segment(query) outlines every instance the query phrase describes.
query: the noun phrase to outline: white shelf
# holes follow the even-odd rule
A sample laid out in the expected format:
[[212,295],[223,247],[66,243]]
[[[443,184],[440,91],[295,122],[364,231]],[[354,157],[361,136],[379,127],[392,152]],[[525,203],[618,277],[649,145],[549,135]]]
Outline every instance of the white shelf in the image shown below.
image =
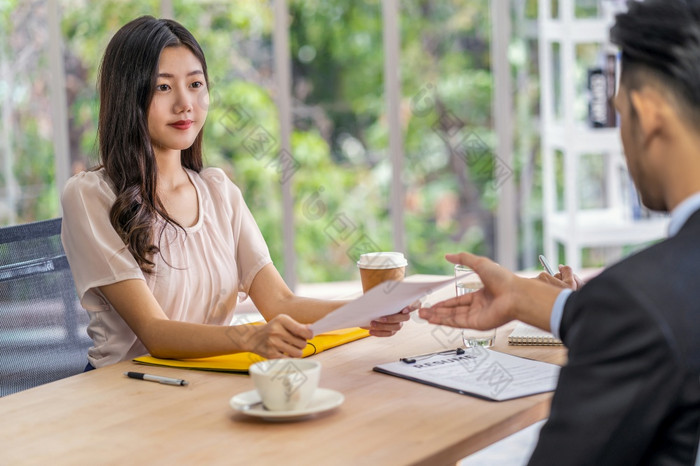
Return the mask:
[[657,217],[635,220],[623,218],[621,212],[612,210],[598,210],[580,211],[575,214],[575,219],[572,224],[567,213],[559,212],[549,216],[546,220],[551,233],[551,238],[563,244],[574,240],[580,247],[592,247],[637,245],[663,238],[667,233],[669,218],[665,217]]
[[[550,19],[551,0],[538,0],[539,15],[536,29],[524,28],[526,34],[535,33],[539,41],[540,69],[540,94],[544,212],[544,253],[554,261],[562,260],[577,270],[582,266],[582,249],[593,247],[617,247],[637,245],[660,239],[666,236],[668,219],[660,217],[636,220],[631,219],[632,207],[629,203],[629,177],[626,173],[622,145],[618,128],[593,128],[578,120],[577,99],[581,98],[577,83],[579,68],[586,55],[578,54],[578,46],[583,43],[598,44],[602,51],[610,51],[609,30],[613,20],[610,1],[602,18],[575,18],[575,0],[559,0],[558,18]],[[584,164],[599,162],[580,157],[587,154],[603,156],[604,200],[605,209],[585,210],[579,208],[580,182],[587,182],[580,175]],[[564,247],[564,258],[558,258],[558,244]],[[557,207],[564,205],[566,210],[560,212]],[[552,47],[555,42],[560,46]]]
[[543,128],[546,142],[550,147],[559,148],[564,148],[575,153],[622,152],[622,147],[619,132],[619,128],[593,128],[580,124],[574,125],[570,131],[567,131],[562,123],[554,123]]
[[565,39],[570,40],[576,43],[585,43],[608,42],[610,24],[606,21],[601,19],[577,19],[568,24],[560,20],[547,20],[542,22],[540,36],[542,40],[553,42],[559,42]]

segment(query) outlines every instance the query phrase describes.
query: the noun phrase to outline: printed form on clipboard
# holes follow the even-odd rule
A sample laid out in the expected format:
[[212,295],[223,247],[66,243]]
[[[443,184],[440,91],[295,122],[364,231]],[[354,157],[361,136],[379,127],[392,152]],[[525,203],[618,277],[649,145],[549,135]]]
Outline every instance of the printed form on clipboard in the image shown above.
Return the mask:
[[465,350],[461,349],[408,358],[395,362],[378,365],[372,370],[467,395],[471,395],[494,401],[502,401],[552,391],[556,388],[560,369],[558,365],[528,359],[477,347]]

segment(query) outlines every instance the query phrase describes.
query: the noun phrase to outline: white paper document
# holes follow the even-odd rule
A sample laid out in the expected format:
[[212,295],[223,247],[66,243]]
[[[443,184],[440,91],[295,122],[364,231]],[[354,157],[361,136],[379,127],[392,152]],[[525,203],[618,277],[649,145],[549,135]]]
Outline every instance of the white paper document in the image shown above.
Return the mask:
[[373,370],[463,394],[473,395],[495,401],[502,401],[552,391],[556,388],[560,367],[553,364],[523,358],[482,348],[465,349],[460,355],[454,350],[423,356],[419,356],[377,366]]
[[419,282],[403,281],[387,281],[373,288],[357,299],[337,309],[311,325],[311,329],[315,335],[330,331],[346,328],[368,326],[371,321],[380,317],[396,313],[427,295],[455,281],[455,278],[451,278],[428,282],[424,281]]

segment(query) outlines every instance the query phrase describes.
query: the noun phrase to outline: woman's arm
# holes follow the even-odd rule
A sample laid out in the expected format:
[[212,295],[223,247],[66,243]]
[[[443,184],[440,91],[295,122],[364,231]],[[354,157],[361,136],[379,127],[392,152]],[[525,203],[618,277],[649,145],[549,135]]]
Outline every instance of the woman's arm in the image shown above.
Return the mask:
[[[288,287],[273,264],[268,264],[257,273],[250,287],[249,294],[258,309],[267,321],[283,314],[287,314],[297,321],[304,323],[313,323],[349,301],[339,300],[321,300],[296,296]],[[409,319],[408,308],[398,313],[371,322],[370,335],[379,336],[390,336],[396,333],[402,326],[402,322]]]
[[309,328],[281,314],[264,325],[254,326],[249,325],[229,326],[199,324],[169,320],[144,281],[135,279],[99,287],[102,293],[146,347],[152,356],[162,358],[189,358],[206,357],[245,351],[251,351],[267,358],[274,358],[287,356],[300,357],[308,339],[313,337]]

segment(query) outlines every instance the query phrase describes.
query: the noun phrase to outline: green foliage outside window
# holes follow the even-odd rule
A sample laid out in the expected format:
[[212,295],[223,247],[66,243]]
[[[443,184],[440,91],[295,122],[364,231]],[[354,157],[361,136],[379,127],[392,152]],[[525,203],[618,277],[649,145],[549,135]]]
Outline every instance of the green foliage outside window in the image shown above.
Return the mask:
[[[317,282],[358,278],[353,257],[373,245],[383,250],[393,249],[389,205],[391,172],[384,95],[381,2],[377,0],[346,1],[338,0],[310,1],[290,0],[290,42],[292,58],[294,131],[292,137],[294,163],[298,164],[293,181],[297,273],[301,282]],[[450,273],[443,254],[463,250],[493,255],[493,218],[501,176],[513,176],[512,167],[499,167],[491,116],[492,84],[489,49],[490,23],[488,2],[465,0],[442,2],[412,0],[401,2],[401,115],[404,134],[405,233],[410,273]],[[205,164],[222,167],[240,188],[267,241],[277,268],[283,268],[278,117],[275,102],[272,39],[274,23],[272,3],[252,0],[232,2],[191,2],[174,0],[174,17],[194,33],[206,53],[209,68],[211,105],[205,132]],[[70,123],[71,157],[76,171],[96,164],[96,125],[98,106],[95,85],[99,63],[107,42],[120,26],[143,13],[160,17],[159,1],[128,0],[96,2],[69,0],[61,2]],[[23,132],[17,133],[13,148],[21,161],[14,167],[20,185],[42,186],[36,196],[23,204],[20,222],[59,215],[54,189],[51,136],[40,137],[39,115],[51,110],[24,105],[32,98],[17,103],[15,112]],[[13,20],[32,11],[46,14],[44,1],[0,3],[0,20],[9,26],[0,45],[9,52],[8,38],[28,37],[29,31]],[[29,74],[36,81],[29,93],[46,94],[47,66],[43,57]],[[267,136],[268,143],[258,150],[251,149],[251,134]],[[459,144],[470,142],[471,153]]]

